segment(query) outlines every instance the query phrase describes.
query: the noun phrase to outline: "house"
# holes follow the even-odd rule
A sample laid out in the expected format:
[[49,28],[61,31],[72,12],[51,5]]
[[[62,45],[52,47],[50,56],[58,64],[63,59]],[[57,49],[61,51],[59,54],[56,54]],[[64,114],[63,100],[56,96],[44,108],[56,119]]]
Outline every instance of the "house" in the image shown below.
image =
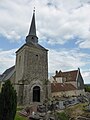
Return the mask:
[[63,72],[61,70],[58,72],[57,70],[55,76],[54,76],[50,79],[52,80],[51,85],[51,89],[52,97],[57,96],[57,97],[66,96],[66,97],[71,96],[77,96],[86,94],[84,92],[84,83],[79,67],[78,70],[69,71]]

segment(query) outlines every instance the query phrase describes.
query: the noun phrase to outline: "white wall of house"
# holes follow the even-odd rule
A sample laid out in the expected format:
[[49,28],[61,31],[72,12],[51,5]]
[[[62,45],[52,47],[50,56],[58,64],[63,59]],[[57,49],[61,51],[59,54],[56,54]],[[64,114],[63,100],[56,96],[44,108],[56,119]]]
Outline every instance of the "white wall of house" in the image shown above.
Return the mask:
[[60,83],[64,83],[66,80],[66,78],[58,77],[55,79],[52,77],[50,77],[50,81],[51,83],[55,82]]
[[63,81],[62,77],[57,77],[56,80],[57,83],[63,83]]

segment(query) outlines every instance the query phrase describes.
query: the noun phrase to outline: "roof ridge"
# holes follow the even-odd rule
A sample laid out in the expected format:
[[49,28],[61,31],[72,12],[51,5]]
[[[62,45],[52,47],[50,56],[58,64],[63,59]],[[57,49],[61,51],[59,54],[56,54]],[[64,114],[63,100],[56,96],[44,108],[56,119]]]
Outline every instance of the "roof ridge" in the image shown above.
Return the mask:
[[63,72],[62,70],[62,73],[69,72],[73,72],[78,71],[78,69],[76,70],[65,71]]

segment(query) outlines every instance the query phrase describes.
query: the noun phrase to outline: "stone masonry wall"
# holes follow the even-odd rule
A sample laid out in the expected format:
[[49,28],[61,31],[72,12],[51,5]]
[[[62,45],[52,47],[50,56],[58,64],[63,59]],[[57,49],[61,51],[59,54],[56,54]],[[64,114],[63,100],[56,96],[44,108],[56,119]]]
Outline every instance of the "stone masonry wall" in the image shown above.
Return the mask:
[[[32,100],[33,96],[33,87],[35,86],[39,86],[40,88],[40,102],[43,102],[45,100],[46,90],[45,80],[49,79],[48,78],[48,58],[47,51],[43,49],[37,48],[33,47],[35,46],[28,47],[30,46],[25,46],[21,48],[18,52],[16,58],[16,83],[19,84],[17,88],[19,104],[21,102],[22,105],[22,100],[24,105],[29,104],[33,102]],[[22,85],[23,83],[23,87]]]

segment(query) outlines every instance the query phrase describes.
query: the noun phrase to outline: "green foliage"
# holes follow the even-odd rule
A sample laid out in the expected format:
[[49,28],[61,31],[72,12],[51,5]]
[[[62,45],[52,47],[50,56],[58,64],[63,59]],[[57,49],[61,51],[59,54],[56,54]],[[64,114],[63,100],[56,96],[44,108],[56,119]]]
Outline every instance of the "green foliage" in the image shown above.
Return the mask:
[[68,115],[64,112],[59,112],[61,113],[57,113],[58,120],[69,120],[69,119]]
[[90,86],[86,85],[85,88],[85,92],[90,92]]
[[15,92],[14,88],[9,80],[7,81],[6,81],[1,90],[0,97],[0,120],[14,120],[15,115],[16,113],[17,103],[17,99],[16,90]]
[[28,119],[17,114],[16,115],[14,120],[26,120]]
[[25,107],[23,106],[17,106],[17,111],[23,110]]

